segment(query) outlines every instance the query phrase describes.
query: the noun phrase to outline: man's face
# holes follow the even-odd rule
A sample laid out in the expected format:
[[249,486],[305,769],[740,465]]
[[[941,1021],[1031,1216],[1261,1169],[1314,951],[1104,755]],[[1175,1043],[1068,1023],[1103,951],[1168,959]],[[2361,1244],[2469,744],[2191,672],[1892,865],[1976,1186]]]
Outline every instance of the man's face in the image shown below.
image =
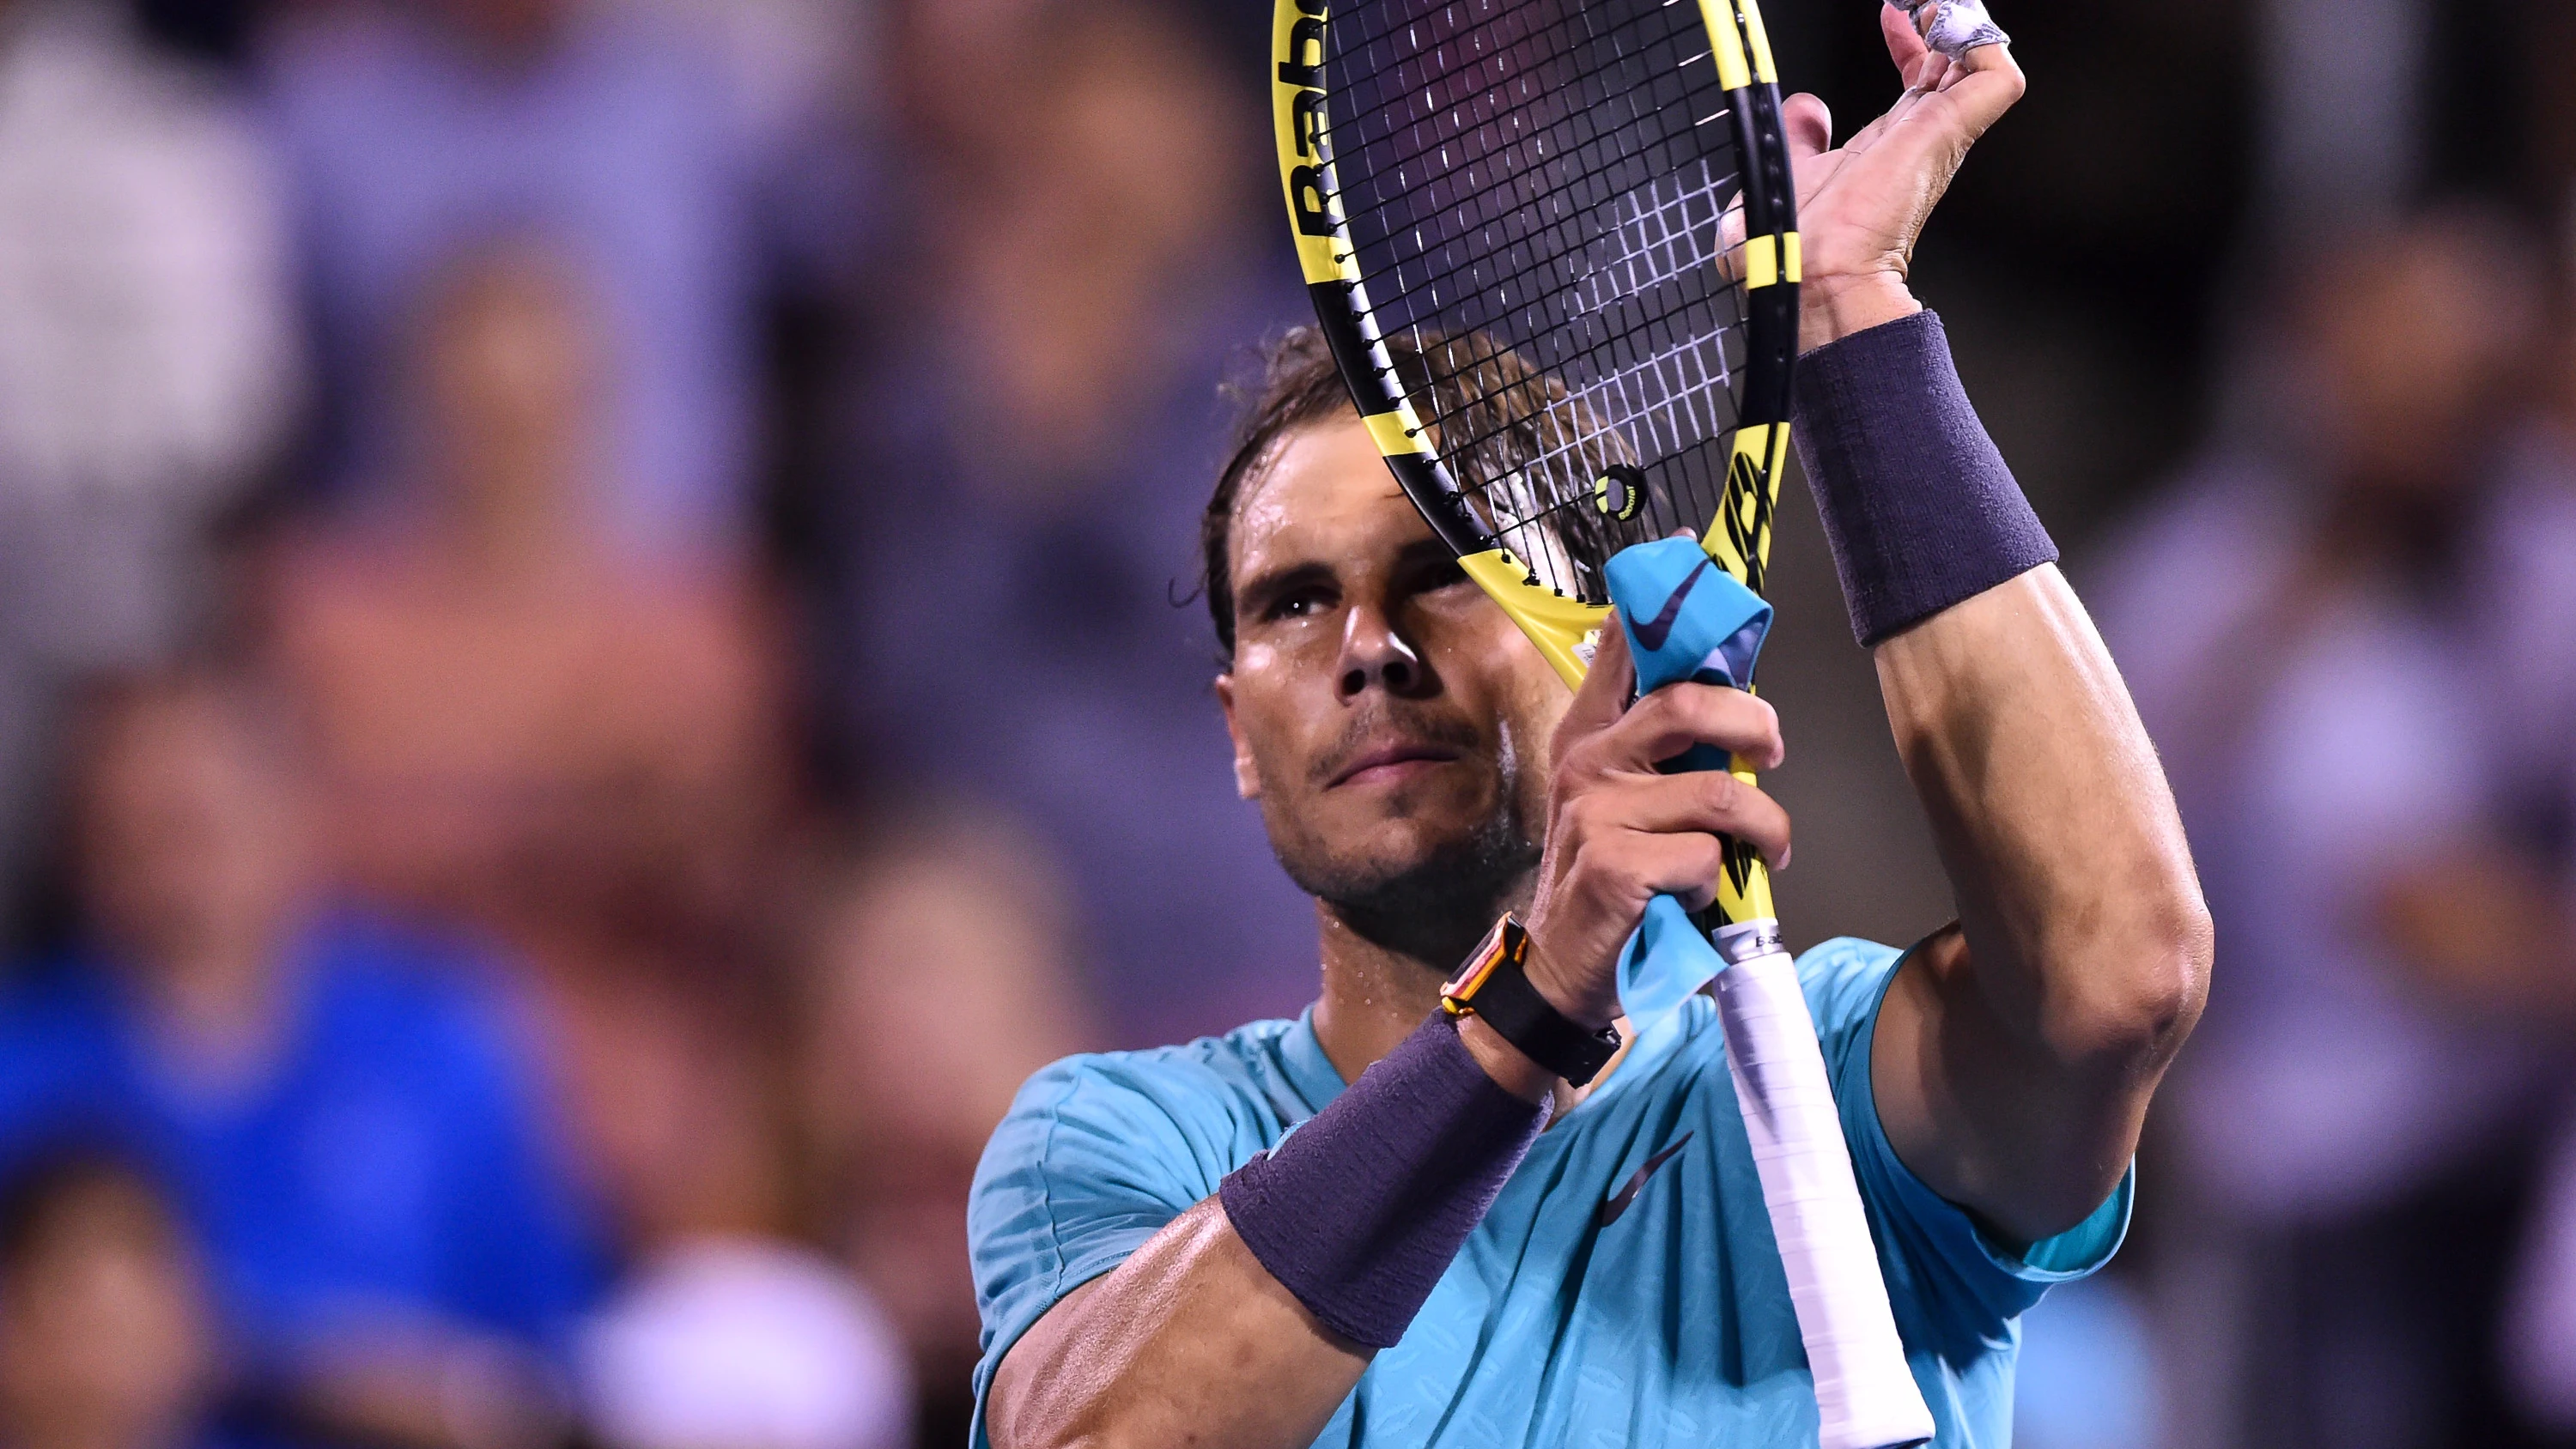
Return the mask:
[[284,782],[224,705],[201,696],[183,695],[130,701],[98,722],[84,765],[81,820],[85,894],[93,921],[147,968],[262,942],[296,894],[302,861],[301,817]]
[[1345,416],[1287,435],[1238,500],[1230,541],[1237,644],[1233,669],[1219,678],[1242,794],[1259,802],[1274,849],[1291,877],[1378,941],[1436,961],[1464,950],[1506,904],[1516,903],[1538,858],[1546,795],[1547,741],[1571,697],[1535,649],[1462,572],[1397,486],[1357,418]]

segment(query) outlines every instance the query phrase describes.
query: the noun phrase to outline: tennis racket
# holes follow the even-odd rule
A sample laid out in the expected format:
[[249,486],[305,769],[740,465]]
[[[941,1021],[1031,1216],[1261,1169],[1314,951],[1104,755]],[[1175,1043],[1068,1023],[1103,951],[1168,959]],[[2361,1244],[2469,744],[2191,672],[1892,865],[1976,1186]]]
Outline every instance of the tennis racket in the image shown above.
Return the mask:
[[[1508,613],[1570,685],[1579,685],[1607,613],[1606,561],[1621,548],[1688,530],[1716,562],[1758,594],[1765,580],[1797,342],[1800,259],[1792,177],[1772,57],[1755,0],[1351,0],[1275,0],[1273,106],[1287,213],[1320,326],[1362,416],[1400,485],[1470,576]],[[1904,1359],[1810,1015],[1778,928],[1763,860],[1732,842],[1715,904],[1697,920],[1729,964],[1716,983],[1731,1068],[1816,1386],[1823,1449],[1879,1449],[1929,1440],[1934,1425]]]

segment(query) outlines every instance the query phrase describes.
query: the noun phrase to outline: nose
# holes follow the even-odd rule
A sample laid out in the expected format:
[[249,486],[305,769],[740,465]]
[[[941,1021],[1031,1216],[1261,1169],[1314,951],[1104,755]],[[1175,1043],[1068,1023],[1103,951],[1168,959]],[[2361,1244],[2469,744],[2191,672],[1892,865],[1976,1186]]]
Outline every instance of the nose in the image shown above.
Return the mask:
[[1433,678],[1416,651],[1379,609],[1363,607],[1349,610],[1337,670],[1337,697],[1347,704],[1374,687],[1396,696],[1416,697],[1430,692]]

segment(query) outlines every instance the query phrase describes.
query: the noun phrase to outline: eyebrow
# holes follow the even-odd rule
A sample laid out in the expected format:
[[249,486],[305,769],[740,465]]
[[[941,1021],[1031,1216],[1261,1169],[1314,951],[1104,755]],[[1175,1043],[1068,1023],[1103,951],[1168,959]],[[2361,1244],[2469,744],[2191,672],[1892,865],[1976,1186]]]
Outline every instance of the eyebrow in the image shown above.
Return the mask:
[[1397,562],[1399,572],[1411,572],[1427,564],[1440,565],[1455,564],[1456,558],[1449,548],[1436,538],[1419,540],[1406,546],[1398,555]]

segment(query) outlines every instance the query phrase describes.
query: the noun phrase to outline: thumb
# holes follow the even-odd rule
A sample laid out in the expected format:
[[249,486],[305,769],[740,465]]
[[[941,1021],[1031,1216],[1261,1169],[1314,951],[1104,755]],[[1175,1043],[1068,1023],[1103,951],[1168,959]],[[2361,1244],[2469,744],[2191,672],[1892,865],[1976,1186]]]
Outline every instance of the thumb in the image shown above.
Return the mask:
[[1797,93],[1782,102],[1781,115],[1793,159],[1799,160],[1827,151],[1832,146],[1832,120],[1830,110],[1820,98],[1808,93]]

